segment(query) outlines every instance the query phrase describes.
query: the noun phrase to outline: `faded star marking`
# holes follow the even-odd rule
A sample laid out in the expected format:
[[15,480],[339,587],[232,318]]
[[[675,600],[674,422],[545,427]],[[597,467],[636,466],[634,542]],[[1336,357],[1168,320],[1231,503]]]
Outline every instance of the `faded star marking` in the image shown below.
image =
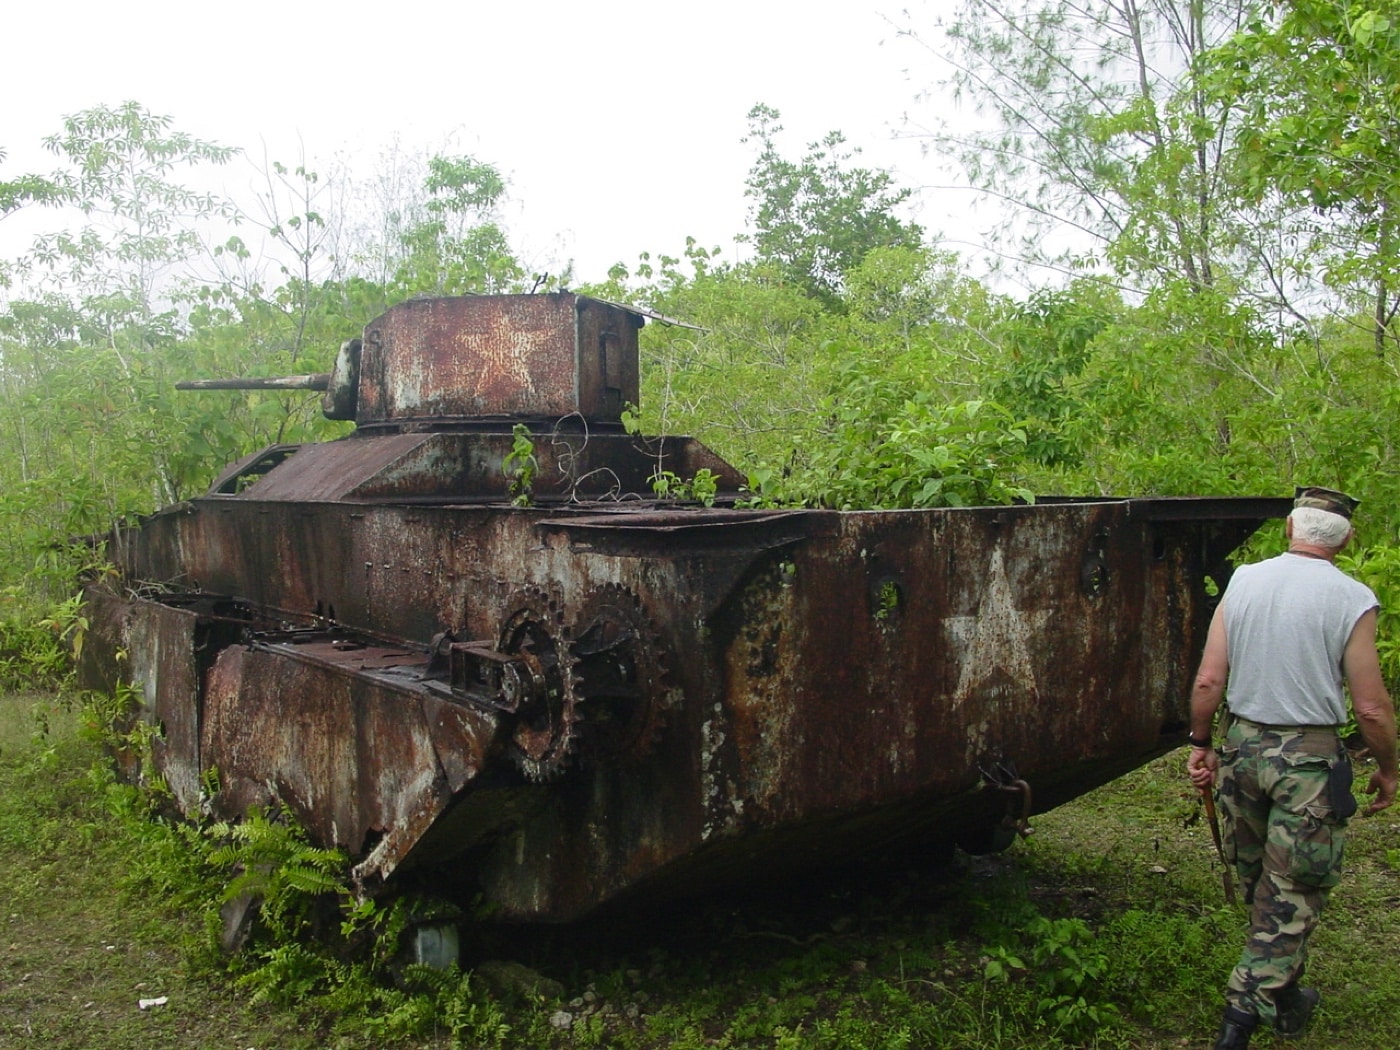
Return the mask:
[[1023,688],[1029,697],[1038,693],[1030,647],[1031,634],[1040,630],[1051,614],[1049,610],[1023,611],[1016,607],[1013,591],[1006,572],[1002,550],[994,548],[987,574],[987,582],[976,615],[947,617],[944,623],[952,650],[961,655],[961,669],[953,700],[954,707],[961,706],[974,692],[999,670]]

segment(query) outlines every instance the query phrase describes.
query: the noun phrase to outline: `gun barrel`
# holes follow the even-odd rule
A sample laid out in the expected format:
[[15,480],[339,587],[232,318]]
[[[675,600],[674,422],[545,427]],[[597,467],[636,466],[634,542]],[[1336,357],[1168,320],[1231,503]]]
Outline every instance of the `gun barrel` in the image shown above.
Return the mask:
[[316,373],[306,375],[271,377],[244,377],[216,379],[189,380],[177,382],[174,387],[179,390],[289,390],[300,389],[324,391],[329,387],[330,373]]

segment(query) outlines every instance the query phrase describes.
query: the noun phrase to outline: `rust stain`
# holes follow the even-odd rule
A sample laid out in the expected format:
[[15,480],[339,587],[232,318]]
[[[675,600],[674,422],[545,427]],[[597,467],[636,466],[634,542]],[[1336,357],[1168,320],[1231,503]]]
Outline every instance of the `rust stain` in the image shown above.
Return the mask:
[[498,313],[492,318],[493,323],[484,331],[459,334],[457,338],[461,353],[474,357],[476,366],[472,384],[474,395],[485,405],[503,405],[516,398],[536,403],[536,389],[532,371],[541,361],[548,362],[548,354],[541,354],[536,330],[527,329],[512,319]]

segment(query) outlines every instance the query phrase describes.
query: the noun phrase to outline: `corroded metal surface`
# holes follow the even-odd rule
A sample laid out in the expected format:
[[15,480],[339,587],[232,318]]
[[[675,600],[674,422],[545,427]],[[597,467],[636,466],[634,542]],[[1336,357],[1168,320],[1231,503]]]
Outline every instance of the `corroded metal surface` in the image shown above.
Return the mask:
[[495,716],[430,694],[421,685],[424,654],[403,649],[329,642],[228,647],[208,673],[199,749],[202,763],[219,771],[221,786],[213,804],[233,815],[280,801],[292,807],[316,841],[340,846],[361,860],[361,877],[387,878],[459,792],[480,773],[498,727]]
[[[1185,723],[1191,663],[1203,640],[1208,614],[1203,556],[1226,521],[1151,521],[1133,501],[888,513],[686,511],[559,515],[559,510],[242,502],[205,500],[145,523],[138,572],[148,580],[185,576],[265,610],[301,610],[388,639],[411,639],[391,677],[364,663],[364,650],[263,648],[226,650],[208,677],[200,764],[221,769],[228,812],[265,800],[271,784],[322,840],[366,857],[381,834],[395,843],[390,871],[485,771],[504,795],[539,791],[510,764],[496,714],[429,683],[431,638],[488,639],[538,593],[557,604],[560,643],[575,646],[601,596],[625,595],[648,632],[638,650],[648,662],[631,713],[589,709],[587,679],[581,689],[578,758],[525,820],[502,827],[476,815],[499,839],[475,860],[490,898],[507,917],[570,919],[631,890],[655,892],[733,879],[748,869],[855,854],[872,842],[927,839],[998,820],[1003,802],[982,788],[982,771],[1007,762],[1032,784],[1041,809],[1095,787],[1176,743]],[[477,728],[451,747],[429,746],[427,701],[472,717]],[[625,718],[647,723],[645,748],[590,738],[590,721],[605,727]],[[469,756],[451,777],[445,766],[459,751]]]
[[[125,579],[159,587],[153,598],[94,591],[92,675],[115,673],[105,653],[123,647],[146,698],[142,714],[161,731],[156,757],[183,804],[235,815],[275,800],[289,805],[320,843],[345,847],[367,892],[405,877],[479,893],[501,918],[561,922],[634,897],[674,895],[856,856],[867,850],[983,833],[1100,785],[1182,740],[1190,677],[1209,619],[1208,577],[1223,585],[1229,553],[1287,500],[1056,500],[1034,506],[886,512],[767,511],[643,501],[646,456],[628,451],[628,436],[572,433],[573,482],[543,486],[538,506],[509,506],[501,468],[511,431],[469,422],[456,429],[381,428],[326,445],[257,454],[226,472],[212,492],[115,534],[112,547]],[[711,464],[730,493],[739,476],[697,443],[668,438],[681,475]],[[561,358],[585,343],[607,356],[613,344],[587,328],[587,301],[564,312],[575,326],[552,353]],[[386,371],[393,398],[359,405],[380,420],[428,403]],[[505,400],[562,380],[564,365],[530,379],[471,388]],[[595,403],[629,381],[625,365],[598,359]],[[590,497],[577,478],[607,471],[623,500]],[[437,362],[445,335],[439,318],[418,351]],[[402,347],[411,317],[438,309],[411,305],[389,341]],[[491,329],[508,304],[485,304],[478,328]],[[198,798],[204,770],[219,771],[215,796]],[[534,430],[537,450],[562,433],[554,423]],[[459,324],[464,304],[440,307]]]
[[558,418],[577,412],[589,420],[617,420],[625,404],[638,401],[637,334],[640,319],[626,310],[567,294],[411,300],[398,305],[366,327],[359,363],[360,377],[357,422],[362,425],[390,420],[507,416]]
[[[298,450],[286,469],[248,478],[248,462],[279,454],[280,445],[263,450],[221,475],[227,494],[262,501],[309,501],[390,499],[445,503],[510,501],[510,480],[501,466],[513,443],[513,435],[500,433],[426,433],[410,432],[308,446]],[[687,438],[654,439],[644,442],[625,434],[555,429],[535,445],[536,474],[531,486],[534,499],[596,500],[647,491],[650,476],[662,468],[687,479],[707,468],[732,490],[742,484],[742,476],[699,443]],[[233,478],[245,478],[245,484],[236,488],[226,483]]]

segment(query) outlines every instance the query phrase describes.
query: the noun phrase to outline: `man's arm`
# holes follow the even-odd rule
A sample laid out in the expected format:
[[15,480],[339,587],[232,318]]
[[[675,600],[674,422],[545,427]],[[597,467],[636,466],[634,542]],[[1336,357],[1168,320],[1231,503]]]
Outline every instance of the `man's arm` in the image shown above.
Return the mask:
[[[1215,717],[1223,698],[1228,674],[1228,649],[1224,619],[1224,600],[1221,601],[1212,618],[1201,662],[1194,683],[1191,701],[1190,735],[1195,739],[1208,741],[1211,737]],[[1213,748],[1192,746],[1187,766],[1188,775],[1198,789],[1207,789],[1213,784],[1218,758]]]
[[1395,801],[1397,786],[1397,733],[1394,707],[1383,682],[1376,645],[1377,610],[1373,609],[1363,615],[1354,627],[1343,655],[1343,667],[1362,739],[1376,760],[1378,767],[1367,788],[1367,793],[1377,796],[1365,811],[1366,816],[1385,809]]

